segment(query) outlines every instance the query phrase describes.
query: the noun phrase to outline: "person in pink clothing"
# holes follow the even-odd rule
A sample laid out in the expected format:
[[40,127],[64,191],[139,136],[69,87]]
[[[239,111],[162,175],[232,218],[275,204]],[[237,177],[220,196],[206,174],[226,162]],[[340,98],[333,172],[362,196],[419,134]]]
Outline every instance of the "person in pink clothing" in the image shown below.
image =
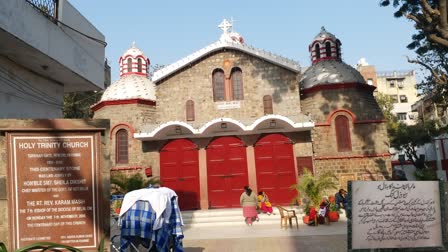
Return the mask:
[[273,213],[273,209],[271,204],[267,195],[264,191],[260,191],[258,194],[258,204],[259,208],[263,213],[267,213],[269,215]]
[[243,215],[245,219],[247,225],[253,226],[252,225],[253,221],[256,220],[258,221],[257,206],[258,201],[256,193],[253,192],[249,187],[250,186],[245,186],[244,188],[244,192],[241,194],[240,199],[240,203],[243,208]]

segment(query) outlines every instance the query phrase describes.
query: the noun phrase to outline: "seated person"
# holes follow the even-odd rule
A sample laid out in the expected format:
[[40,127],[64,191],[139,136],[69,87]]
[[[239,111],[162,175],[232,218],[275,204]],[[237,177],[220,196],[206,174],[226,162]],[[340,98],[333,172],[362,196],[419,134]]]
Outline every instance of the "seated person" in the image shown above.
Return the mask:
[[317,225],[316,224],[316,219],[317,213],[315,207],[310,206],[312,207],[310,207],[309,220],[308,225],[313,226]]
[[271,204],[267,195],[264,191],[260,191],[258,194],[258,204],[259,208],[263,213],[267,213],[269,215],[274,212],[273,211],[272,204]]
[[329,202],[327,197],[323,197],[323,199],[320,205],[319,214],[318,218],[319,224],[325,224],[325,220],[328,219],[329,209],[330,202]]
[[340,209],[346,209],[348,204],[346,198],[347,191],[343,190],[345,189],[340,189],[335,195],[336,204],[339,210]]

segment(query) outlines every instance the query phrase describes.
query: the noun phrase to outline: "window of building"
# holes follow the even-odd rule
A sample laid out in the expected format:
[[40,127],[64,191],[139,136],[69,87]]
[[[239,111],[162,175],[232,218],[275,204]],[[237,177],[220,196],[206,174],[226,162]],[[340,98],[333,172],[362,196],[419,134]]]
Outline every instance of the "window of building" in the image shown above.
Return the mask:
[[129,58],[127,60],[127,71],[128,73],[132,72],[132,60],[133,59]]
[[138,72],[141,73],[142,71],[142,59],[139,58],[138,61]]
[[397,80],[397,85],[399,89],[400,87],[400,89],[404,87],[404,84],[402,79],[398,79],[400,80]]
[[213,93],[214,101],[224,101],[225,99],[225,80],[224,71],[221,69],[215,69],[212,74],[213,88]]
[[400,103],[407,103],[408,101],[407,96],[405,95],[400,95]]
[[320,48],[319,44],[316,44],[315,47],[315,51],[316,59],[320,59]]
[[116,163],[121,164],[127,164],[128,162],[128,134],[127,130],[123,129],[121,129],[117,131],[116,136]]
[[340,49],[341,43],[337,38],[336,43],[336,55],[339,59],[341,56],[341,51]]
[[390,88],[394,88],[395,86],[395,80],[390,80],[389,83]]
[[391,101],[394,103],[398,103],[398,95],[390,95]]
[[243,100],[243,83],[242,72],[240,68],[233,68],[231,72],[231,79],[233,95],[233,100]]
[[186,120],[189,121],[194,121],[195,119],[194,102],[192,100],[188,100],[186,103]]
[[325,44],[326,52],[326,57],[331,57],[331,44],[328,40]]
[[397,113],[397,119],[401,121],[403,121],[407,119],[407,113]]
[[269,114],[273,114],[273,108],[272,97],[269,95],[265,95],[263,98],[263,103],[264,113],[265,115]]
[[349,121],[347,117],[342,115],[340,115],[335,118],[335,124],[337,143],[338,152],[352,151],[351,150],[351,141],[350,132]]
[[369,85],[373,85],[373,80],[369,78],[368,80],[367,78],[367,84]]

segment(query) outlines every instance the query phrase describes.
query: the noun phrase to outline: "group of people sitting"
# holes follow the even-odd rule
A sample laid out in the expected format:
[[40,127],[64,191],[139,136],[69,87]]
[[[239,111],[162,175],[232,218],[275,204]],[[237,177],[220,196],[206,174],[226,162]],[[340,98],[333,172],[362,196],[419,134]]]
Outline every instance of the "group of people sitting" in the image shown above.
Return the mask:
[[240,197],[240,203],[243,208],[243,215],[245,219],[246,224],[252,226],[252,223],[259,220],[258,215],[259,211],[265,213],[269,215],[273,213],[273,209],[268,196],[264,191],[260,191],[257,196],[248,186],[244,186],[244,191]]
[[[309,221],[308,225],[313,226],[317,224],[325,224],[327,218],[327,222],[328,220],[328,216],[330,209],[330,205],[333,200],[338,210],[344,209],[345,210],[347,209],[348,203],[346,197],[347,193],[344,189],[340,189],[334,196],[330,201],[327,197],[323,197],[323,198],[319,206],[319,210],[317,211],[314,207],[310,207],[309,220]],[[318,223],[315,222],[317,221]]]

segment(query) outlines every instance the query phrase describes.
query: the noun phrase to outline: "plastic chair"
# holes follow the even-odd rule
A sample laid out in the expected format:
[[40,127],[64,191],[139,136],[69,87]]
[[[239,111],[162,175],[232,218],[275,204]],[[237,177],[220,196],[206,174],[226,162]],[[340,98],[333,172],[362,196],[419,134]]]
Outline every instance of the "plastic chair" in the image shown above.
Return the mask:
[[289,223],[289,227],[292,228],[292,219],[295,219],[297,230],[298,228],[298,220],[295,210],[288,210],[280,206],[277,206],[278,209],[280,214],[281,220],[281,228],[285,227],[285,230],[288,226],[288,221]]

